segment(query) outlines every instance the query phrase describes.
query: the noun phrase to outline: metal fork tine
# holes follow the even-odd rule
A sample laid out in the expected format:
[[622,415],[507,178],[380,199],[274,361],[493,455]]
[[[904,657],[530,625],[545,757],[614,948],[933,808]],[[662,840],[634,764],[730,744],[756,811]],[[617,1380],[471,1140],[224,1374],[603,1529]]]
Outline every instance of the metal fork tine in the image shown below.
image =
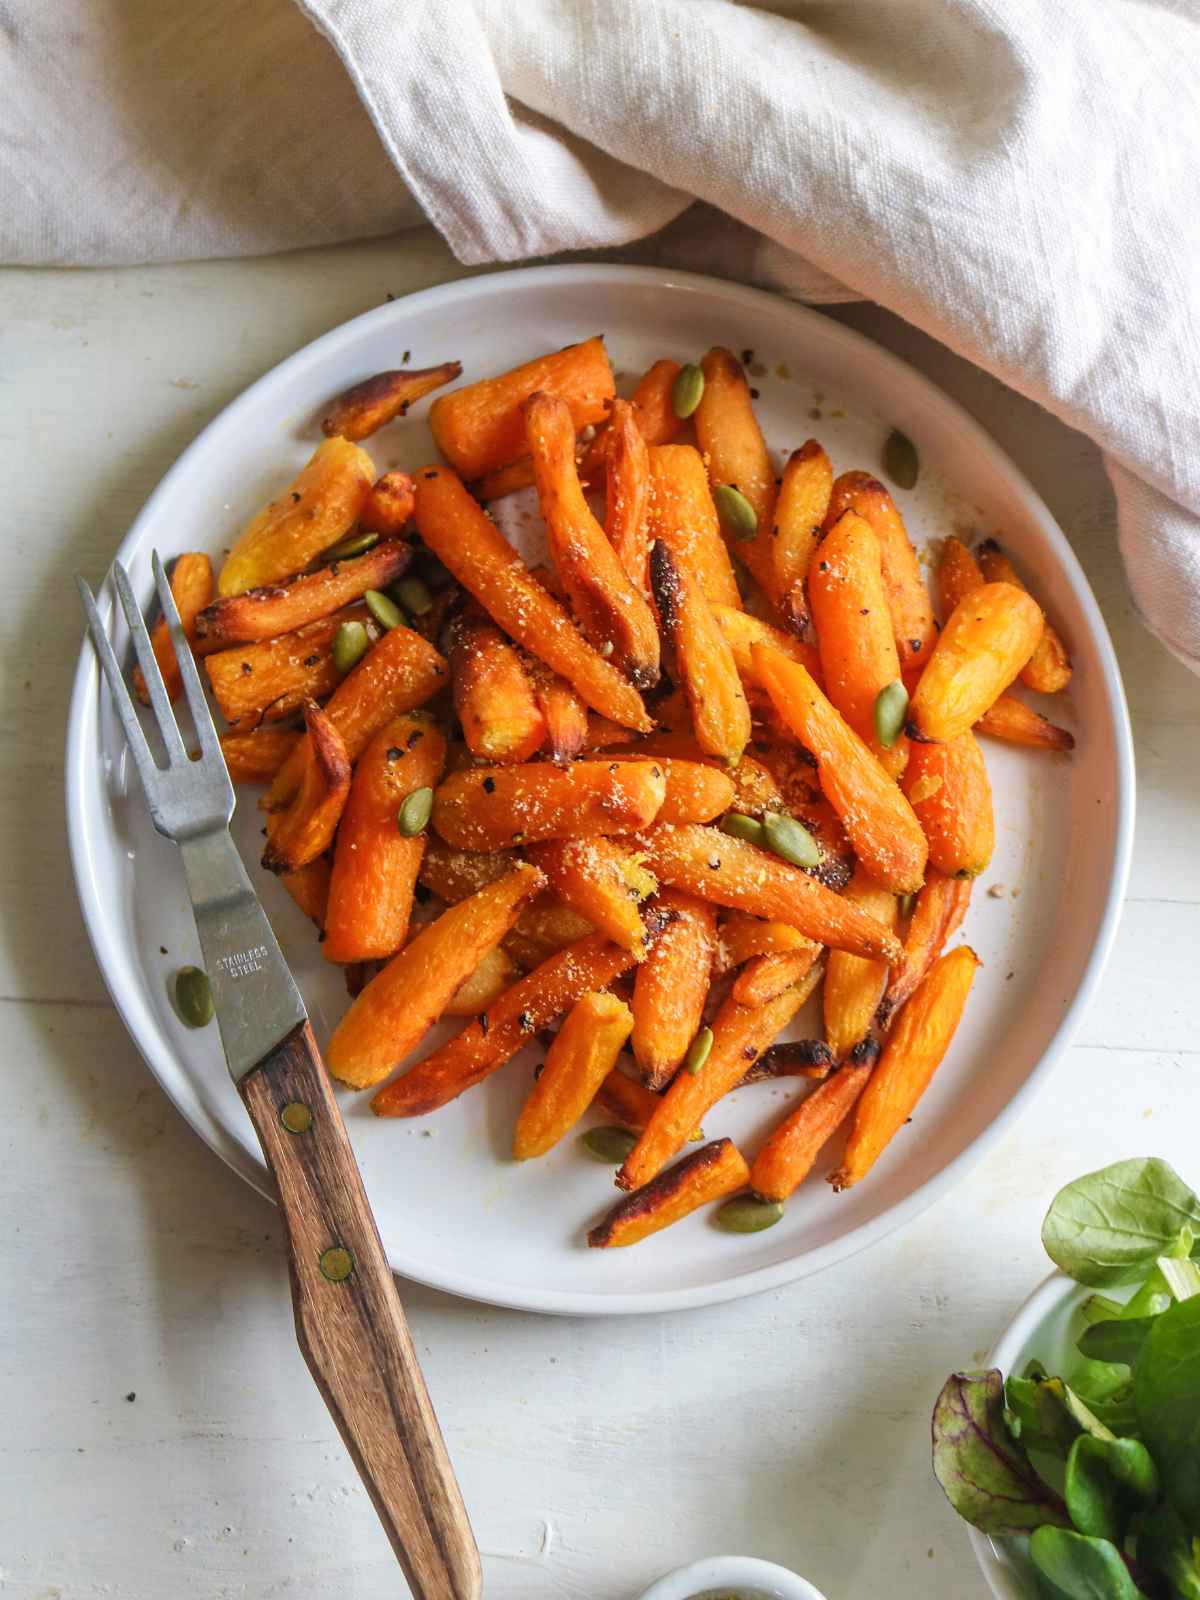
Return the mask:
[[161,559],[156,549],[152,554],[152,566],[161,607],[203,756],[210,758],[216,756],[224,760],[211,712],[207,703],[195,659],[186,637],[170,585]]
[[120,562],[114,561],[112,567],[113,577],[149,695],[154,713],[170,764],[175,765],[188,761],[187,755],[153,649],[149,634],[127,573]]
[[82,577],[76,576],[76,583],[86,613],[89,632],[107,682],[133,758],[149,803],[154,808],[154,784],[159,771],[151,753],[107,632],[99,615],[92,592]]

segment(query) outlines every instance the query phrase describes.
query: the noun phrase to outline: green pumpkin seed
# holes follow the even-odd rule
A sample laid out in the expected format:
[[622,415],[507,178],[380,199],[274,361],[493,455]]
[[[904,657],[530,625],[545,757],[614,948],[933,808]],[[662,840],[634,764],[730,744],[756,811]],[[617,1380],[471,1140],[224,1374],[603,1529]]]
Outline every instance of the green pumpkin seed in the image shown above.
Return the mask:
[[433,802],[433,789],[427,786],[412,791],[405,799],[401,805],[398,813],[397,822],[400,833],[405,837],[414,837],[423,831],[430,819]]
[[713,489],[712,496],[722,527],[730,536],[743,541],[752,540],[757,530],[757,516],[754,508],[746,497],[732,485],[720,484]]
[[194,966],[185,966],[178,971],[175,981],[175,999],[179,1014],[187,1026],[194,1028],[203,1028],[213,1019],[214,1011],[210,982],[205,972]]
[[618,1166],[623,1163],[637,1143],[637,1136],[627,1129],[617,1126],[603,1126],[590,1129],[582,1137],[581,1144],[590,1158],[607,1165]]
[[793,818],[779,813],[769,813],[763,821],[766,847],[794,866],[809,868],[820,865],[821,853],[816,841],[806,827]]
[[782,1202],[767,1200],[751,1194],[737,1195],[726,1202],[717,1210],[714,1220],[717,1226],[726,1231],[737,1233],[753,1233],[764,1230],[776,1224],[784,1215],[784,1206]]
[[684,1069],[693,1076],[698,1076],[706,1063],[713,1048],[714,1038],[713,1030],[706,1026],[697,1033],[691,1044],[683,1063]]
[[725,816],[720,825],[722,831],[728,835],[761,846],[765,843],[765,831],[763,823],[748,815],[738,812],[730,812]]
[[699,366],[690,363],[683,366],[675,379],[672,390],[672,406],[675,416],[682,420],[689,417],[697,410],[704,392],[705,383],[704,374]]
[[396,601],[410,616],[419,617],[425,615],[433,606],[433,597],[428,586],[419,577],[408,577],[393,585],[390,592]]
[[892,748],[904,727],[908,709],[909,697],[902,681],[897,679],[880,690],[874,705],[874,724],[879,743],[885,749]]
[[886,440],[883,453],[883,465],[885,473],[902,489],[911,490],[916,486],[919,474],[919,456],[916,448],[910,439],[898,430],[893,430]]
[[369,637],[365,626],[360,620],[340,623],[334,637],[332,653],[336,670],[343,676],[349,673],[367,651],[369,644]]
[[358,556],[373,548],[379,541],[379,533],[361,532],[349,535],[325,551],[322,559],[326,564]]
[[388,595],[375,589],[369,589],[364,592],[363,599],[372,616],[386,631],[404,624],[404,616],[400,609]]

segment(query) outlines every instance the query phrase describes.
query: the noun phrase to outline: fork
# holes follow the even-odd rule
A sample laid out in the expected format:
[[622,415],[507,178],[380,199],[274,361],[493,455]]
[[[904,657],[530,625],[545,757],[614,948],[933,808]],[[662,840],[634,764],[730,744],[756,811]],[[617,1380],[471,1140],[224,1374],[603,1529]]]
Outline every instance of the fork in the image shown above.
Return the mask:
[[417,1600],[477,1600],[483,1589],[478,1553],[348,1137],[298,991],[228,830],[236,800],[203,689],[158,552],[152,555],[155,584],[199,745],[198,759],[187,752],[126,570],[114,562],[113,577],[166,753],[165,768],[155,761],[90,588],[77,578],[92,640],[143,787],[154,827],[180,848],[228,1068],[249,1113],[278,1192],[285,1227],[297,1340]]

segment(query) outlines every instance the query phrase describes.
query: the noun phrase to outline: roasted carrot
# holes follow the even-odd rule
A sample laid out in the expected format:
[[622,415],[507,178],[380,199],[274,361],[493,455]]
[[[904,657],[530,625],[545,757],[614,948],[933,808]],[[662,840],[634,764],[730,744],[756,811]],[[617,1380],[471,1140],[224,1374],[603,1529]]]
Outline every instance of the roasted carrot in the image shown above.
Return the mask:
[[365,987],[336,1028],[326,1050],[325,1060],[333,1076],[359,1089],[378,1082],[410,1053],[490,948],[496,946],[513,925],[521,909],[541,887],[541,875],[535,868],[521,863],[508,875],[448,909],[421,930]]
[[651,554],[652,586],[665,633],[674,653],[676,679],[681,680],[690,705],[695,735],[702,749],[736,766],[751,734],[751,715],[731,652],[694,572],[661,536],[654,544]]
[[446,469],[428,468],[417,474],[416,521],[423,540],[509,636],[569,681],[587,705],[622,725],[642,732],[653,726],[635,689],[584,639],[563,608],[532,575],[457,477]]
[[526,455],[517,460],[478,479],[471,486],[478,499],[489,503],[533,486],[534,476],[532,460]]
[[1016,677],[1033,652],[1042,634],[1043,618],[1039,607],[1027,593],[1008,583],[986,583],[963,598],[947,620],[919,680],[909,708],[910,731],[927,740],[950,740],[969,729]]
[[[178,556],[171,565],[170,585],[185,636],[195,649],[197,637],[197,618],[212,599],[213,575],[209,557],[201,553],[185,553]],[[156,623],[151,634],[153,651],[170,700],[174,703],[182,689],[182,679],[164,617]],[[135,691],[142,704],[149,705],[149,696],[140,666],[135,666],[132,676]]]
[[676,1072],[701,1024],[715,950],[716,908],[690,895],[667,889],[658,898],[656,905],[669,916],[669,921],[638,968],[634,982],[632,1050],[649,1087],[662,1088]]
[[951,535],[943,541],[937,569],[936,588],[939,610],[943,619],[948,617],[965,596],[982,585],[985,581],[976,558],[961,540]]
[[848,1062],[806,1096],[804,1100],[777,1125],[753,1161],[750,1174],[750,1187],[763,1198],[783,1202],[808,1177],[822,1149],[847,1117],[865,1088],[874,1064]]
[[864,1178],[897,1131],[908,1119],[946,1053],[962,1014],[980,960],[968,946],[961,946],[939,958],[900,1013],[884,1047],[880,1060],[854,1110],[854,1118],[842,1163],[829,1179],[835,1190],[842,1191]]
[[1003,692],[981,716],[975,726],[976,731],[1001,740],[1031,748],[1065,752],[1074,749],[1075,739],[1071,733],[1054,724],[1011,694]]
[[791,454],[784,468],[776,502],[771,537],[773,590],[780,612],[798,632],[809,622],[805,586],[829,504],[833,481],[832,465],[824,448],[813,438]]
[[489,1008],[520,975],[514,959],[501,947],[497,946],[486,953],[472,972],[459,987],[444,1008],[443,1016],[468,1017],[478,1016]]
[[411,560],[411,547],[390,539],[356,558],[333,562],[314,573],[267,587],[244,590],[235,595],[225,596],[206,606],[195,618],[195,635],[201,649],[207,651],[249,641],[269,640],[291,632],[360,600],[368,590],[380,590],[401,576]]
[[589,990],[602,989],[633,965],[633,956],[595,933],[556,953],[506,991],[480,1019],[384,1088],[372,1101],[372,1111],[381,1116],[418,1116],[439,1108],[501,1067],[526,1043]]
[[402,536],[411,520],[415,504],[415,487],[412,477],[406,472],[394,470],[385,473],[376,480],[359,514],[359,527],[365,531],[377,533],[386,538],[396,539]]
[[627,1190],[637,1189],[654,1178],[687,1140],[692,1130],[701,1124],[707,1111],[738,1085],[757,1055],[768,1047],[797,1012],[805,997],[803,984],[761,1007],[743,1007],[730,997],[725,1000],[712,1024],[713,1045],[699,1073],[678,1072],[636,1145],[617,1174],[617,1186]]
[[590,510],[580,484],[574,458],[574,427],[566,401],[539,391],[526,400],[522,407],[538,495],[554,567],[584,635],[598,649],[610,649],[614,663],[639,687],[651,687],[659,678],[659,640],[653,612],[637,583],[627,572],[618,553]]
[[351,786],[351,763],[342,737],[328,715],[309,700],[304,707],[306,730],[303,742],[307,757],[300,771],[298,785],[287,802],[268,817],[267,828],[268,842],[261,861],[265,869],[279,873],[293,872],[305,866],[327,848],[343,812]]
[[355,606],[275,639],[234,647],[205,657],[203,664],[213,695],[226,721],[239,730],[256,728],[260,723],[279,721],[294,716],[306,699],[322,699],[336,688],[341,678],[333,660],[332,647],[338,628],[345,622],[358,622],[367,628],[368,638],[377,639],[380,631],[364,606]]
[[843,473],[834,483],[825,524],[830,529],[849,508],[870,524],[879,540],[883,578],[902,675],[908,681],[927,660],[935,639],[934,618],[917,556],[895,503],[884,485],[867,473],[858,471]]
[[[685,423],[675,415],[673,403],[674,383],[681,369],[679,363],[664,359],[654,363],[640,379],[632,400],[641,435],[648,446],[669,443],[685,429]],[[595,484],[605,468],[607,448],[607,426],[602,426],[585,449],[580,465],[580,476],[586,483]]]
[[436,790],[432,825],[446,843],[464,849],[493,850],[551,839],[637,831],[653,820],[661,808],[666,786],[662,767],[651,762],[611,762],[593,760],[576,762],[564,767],[545,762],[451,773]]
[[584,747],[588,733],[588,714],[586,705],[569,683],[534,656],[527,655],[523,662],[546,727],[546,752],[553,761],[567,761],[577,756]]
[[791,925],[782,921],[765,919],[736,911],[725,914],[720,924],[716,963],[718,972],[728,972],[757,957],[792,953],[809,949],[812,942]]
[[756,617],[739,609],[722,605],[713,605],[713,612],[731,648],[738,671],[745,686],[761,690],[753,664],[753,646],[767,645],[805,666],[818,685],[823,682],[820,657],[816,648]]
[[516,852],[504,850],[490,854],[453,849],[430,833],[418,875],[419,882],[446,904],[455,903],[505,875],[517,864]]
[[429,413],[429,424],[439,448],[456,471],[465,478],[476,478],[512,463],[528,452],[520,406],[532,394],[541,391],[560,397],[569,408],[573,431],[603,421],[614,392],[613,378],[602,339],[597,337],[530,361],[503,374],[460,388],[434,401]]
[[[870,1031],[887,982],[887,963],[867,960],[841,952],[832,952],[828,960],[823,993],[823,1007],[826,1037],[835,1060],[842,1061]],[[870,878],[863,868],[858,867],[845,890],[846,898],[860,906],[891,931],[896,927],[898,907],[895,896]]]
[[381,371],[355,384],[336,397],[322,421],[322,430],[327,437],[341,436],[352,441],[362,440],[397,418],[405,416],[412,404],[461,375],[462,367],[458,361],[450,361],[431,368]]
[[633,1132],[641,1132],[648,1122],[659,1102],[659,1097],[641,1082],[629,1076],[617,1065],[608,1074],[597,1092],[594,1103],[597,1109],[621,1126]]
[[220,572],[217,590],[223,597],[277,582],[301,570],[343,537],[357,520],[375,479],[374,468],[368,453],[342,437],[325,440],[289,487],[255,516],[238,537]]
[[[825,1041],[814,1039],[799,1039],[773,1044],[759,1056],[741,1080],[740,1087],[759,1082],[787,1077],[801,1077],[814,1081],[821,1081],[829,1076],[835,1065],[832,1053]],[[865,1041],[854,1053],[856,1060],[877,1059],[879,1050],[874,1040]]]
[[531,971],[554,954],[594,932],[592,925],[576,911],[551,894],[547,893],[539,896],[524,910],[512,932],[506,938],[505,947],[523,971]]
[[606,438],[606,492],[605,531],[627,576],[641,594],[649,591],[649,554],[648,513],[651,490],[650,462],[646,442],[641,432],[635,405],[619,399],[613,402]]
[[710,827],[657,825],[645,835],[647,864],[661,883],[678,888],[717,904],[764,918],[786,922],[814,941],[866,956],[891,960],[899,955],[899,941],[873,918],[799,869],[749,843]]
[[880,692],[900,679],[901,672],[884,585],[879,542],[869,522],[848,510],[827,533],[808,576],[808,594],[817,635],[826,696],[891,777],[899,777],[908,759],[908,741],[901,732],[889,747],[882,746],[875,727],[875,707]]
[[701,452],[705,456],[712,485],[733,487],[752,507],[756,524],[752,537],[735,537],[735,553],[770,596],[775,588],[771,533],[776,497],[775,474],[766,445],[754,414],[750,388],[741,364],[729,350],[717,347],[707,353],[701,363],[706,385],[694,419]]
[[728,1138],[710,1143],[679,1162],[640,1191],[619,1201],[588,1234],[588,1244],[595,1249],[630,1246],[678,1221],[705,1204],[721,1199],[745,1186],[750,1171],[743,1157]]
[[991,790],[983,754],[970,730],[940,745],[915,743],[902,784],[929,843],[931,864],[951,877],[975,877],[988,866],[994,846],[994,826]]
[[443,735],[427,715],[412,711],[390,721],[371,740],[355,767],[350,793],[338,827],[328,901],[323,952],[327,960],[341,964],[385,959],[402,947],[408,934],[414,889],[426,842],[425,832],[408,837],[397,824],[403,801],[413,792],[434,786],[443,772],[446,745]]
[[331,863],[327,855],[321,855],[296,871],[280,874],[279,881],[297,906],[319,929],[324,927],[327,908],[331,873]]
[[449,630],[447,653],[450,666],[454,705],[467,746],[477,758],[498,763],[519,763],[528,761],[544,743],[547,731],[545,719],[519,652],[488,618],[473,608],[456,617]]
[[808,947],[782,953],[765,954],[752,958],[743,968],[734,982],[731,993],[738,1004],[750,1007],[761,1006],[775,999],[800,983],[806,978],[820,954],[820,947],[810,941]]
[[247,731],[230,731],[220,736],[221,748],[231,780],[235,783],[269,783],[299,740],[300,734],[295,729],[272,726],[261,726]]
[[666,444],[649,449],[651,483],[648,540],[664,539],[675,553],[693,571],[709,604],[739,609],[741,600],[733,568],[724,542],[703,459],[692,446]]
[[861,862],[881,884],[899,893],[916,891],[923,881],[928,847],[912,807],[866,746],[826,698],[803,666],[766,647],[754,646],[754,665],[781,718],[816,759],[821,788],[842,822]]
[[668,756],[661,753],[662,748],[678,737],[674,735],[652,736],[642,745],[609,747],[604,752],[604,759],[611,761],[630,761],[651,760],[663,770],[666,782],[665,796],[657,820],[674,823],[709,822],[730,808],[735,798],[735,785],[730,776],[718,768],[696,747],[695,759]]
[[877,1014],[878,1025],[886,1027],[898,1009],[908,1000],[963,920],[970,901],[972,882],[968,879],[952,879],[931,868],[924,886],[917,896],[905,936],[902,957],[892,967],[885,995]]
[[546,1055],[542,1072],[535,1082],[519,1116],[514,1134],[513,1155],[518,1162],[543,1155],[563,1138],[583,1115],[614,1065],[632,1029],[633,1017],[628,1007],[614,995],[602,992],[589,992],[580,997],[568,1013]]
[[528,857],[543,872],[550,890],[600,932],[642,960],[648,948],[647,932],[640,913],[641,902],[653,894],[657,886],[654,876],[646,870],[641,854],[631,845],[615,839],[600,837],[554,840],[529,847]]
[[[1046,620],[1040,641],[1020,673],[1020,681],[1035,692],[1051,694],[1062,691],[1070,681],[1072,674],[1071,660],[1061,637],[1053,626]],[[983,578],[988,582],[1003,581],[1020,588],[1025,588],[1012,563],[994,539],[988,539],[980,546],[978,558]]]

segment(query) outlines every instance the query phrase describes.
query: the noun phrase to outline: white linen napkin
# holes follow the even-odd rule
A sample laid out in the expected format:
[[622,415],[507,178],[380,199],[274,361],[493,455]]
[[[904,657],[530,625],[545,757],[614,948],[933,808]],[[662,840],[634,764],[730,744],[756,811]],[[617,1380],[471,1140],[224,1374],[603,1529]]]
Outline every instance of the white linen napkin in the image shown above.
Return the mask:
[[[1099,442],[1113,480],[1130,589],[1151,628],[1195,671],[1200,662],[1200,19],[1191,0],[672,0],[297,0],[337,53],[395,173],[466,263],[629,244],[673,220],[697,197],[763,236],[737,261],[744,233],[695,237],[691,267],[739,274],[808,299],[865,296],[887,306]],[[60,204],[36,192],[52,157],[36,141],[4,227],[7,257],[31,258],[28,211],[36,209],[48,259],[82,260],[243,251],[383,231],[404,217],[406,197],[364,149],[363,119],[328,75],[333,55],[296,33],[279,0],[196,0],[184,9],[126,0],[148,31],[109,74],[122,128],[98,168],[77,161],[69,198],[82,223],[65,241]],[[220,95],[226,119],[211,151],[194,148],[206,125],[190,102],[181,107],[188,137],[159,120],[167,151],[146,147],[154,120],[137,65],[166,65],[194,97],[201,65],[164,44],[160,11],[238,86]],[[99,0],[67,0],[47,19],[37,0],[8,0],[45,37],[44,60],[62,60],[64,11],[100,21]],[[134,246],[126,254],[99,218],[113,186],[126,195]],[[158,219],[128,203],[130,169],[167,208]],[[58,133],[52,160],[63,168],[71,138]],[[0,141],[0,176],[17,165]],[[217,25],[237,26],[233,49]]]

